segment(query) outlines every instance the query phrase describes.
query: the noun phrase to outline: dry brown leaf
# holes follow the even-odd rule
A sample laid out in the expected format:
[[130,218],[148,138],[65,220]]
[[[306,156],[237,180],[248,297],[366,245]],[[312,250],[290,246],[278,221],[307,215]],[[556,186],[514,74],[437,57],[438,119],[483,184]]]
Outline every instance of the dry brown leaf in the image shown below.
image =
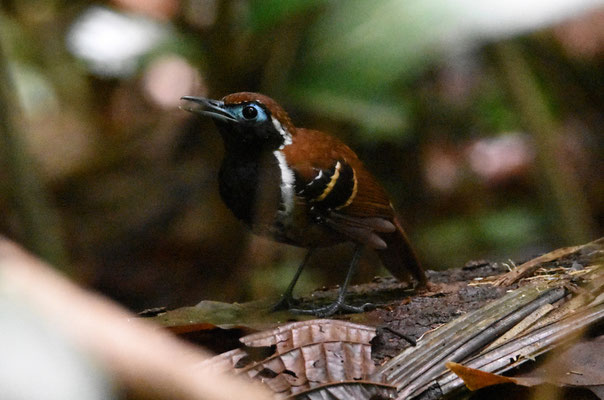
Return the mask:
[[549,384],[561,387],[576,387],[589,389],[595,394],[601,397],[599,393],[604,387],[604,335],[591,339],[586,339],[572,345],[563,352],[553,356],[543,365],[528,373],[521,376],[509,377],[495,374],[467,367],[458,363],[450,362],[446,363],[447,368],[460,377],[468,388],[473,391],[498,384],[511,383],[522,386],[531,387],[543,384]]
[[461,364],[453,362],[448,362],[444,365],[462,379],[469,390],[474,391],[487,387],[507,383],[511,383],[523,386],[533,386],[539,384],[545,383],[543,379],[537,378],[531,378],[527,377],[523,378],[516,378],[508,377],[467,367]]
[[363,325],[337,320],[320,319],[292,323],[280,326],[274,329],[249,335],[239,339],[247,346],[256,347],[277,345],[277,353],[285,352],[294,348],[309,344],[336,340],[360,343],[369,343],[376,334],[375,328]]
[[[378,381],[380,377],[369,376],[376,370],[371,355],[371,340],[376,334],[374,328],[339,320],[313,320],[287,324],[271,330],[246,336],[239,340],[249,349],[236,349],[217,356],[202,365],[221,372],[232,370],[239,374],[245,374],[264,383],[279,397],[293,397],[307,399],[331,398],[338,399],[356,398],[388,398],[395,393],[395,388]],[[248,352],[255,348],[270,348],[275,350],[271,356],[259,361],[254,361]]]
[[371,358],[371,346],[366,344],[335,341],[307,345],[279,354],[245,368],[244,371],[252,378],[261,378],[275,393],[294,394],[328,383],[347,381],[357,381],[367,378],[373,371],[375,367]]
[[547,382],[558,385],[579,386],[583,387],[604,385],[604,335],[598,337],[589,339],[585,339],[573,344],[563,351],[552,354],[545,364],[523,377],[543,377]]
[[207,368],[218,373],[230,372],[243,366],[246,366],[246,359],[248,359],[248,354],[242,349],[238,348],[218,355],[199,364],[198,365],[199,368]]

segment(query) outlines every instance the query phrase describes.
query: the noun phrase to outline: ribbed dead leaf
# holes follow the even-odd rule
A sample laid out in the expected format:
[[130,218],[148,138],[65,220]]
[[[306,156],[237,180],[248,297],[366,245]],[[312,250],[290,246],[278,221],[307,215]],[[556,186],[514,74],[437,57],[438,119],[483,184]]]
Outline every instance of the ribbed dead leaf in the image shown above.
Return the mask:
[[199,368],[207,368],[218,373],[221,373],[235,370],[249,365],[249,362],[245,362],[250,359],[248,355],[243,349],[238,348],[218,355],[199,364]]
[[249,335],[240,339],[246,346],[255,347],[276,345],[278,354],[307,344],[331,341],[345,341],[368,344],[375,337],[376,333],[374,328],[363,325],[337,320],[312,320],[292,323],[280,326],[274,329]]
[[[305,345],[274,356],[245,368],[245,372],[252,378],[262,377],[264,382],[276,393],[282,393],[286,395],[293,394],[325,384],[335,382],[362,380],[375,370],[371,355],[371,346],[367,344],[335,341]],[[267,370],[271,372],[275,375],[267,375]]]
[[[269,331],[260,332],[239,339],[249,350],[236,349],[215,357],[203,365],[219,371],[233,370],[237,373],[243,373],[266,384],[279,398],[292,397],[303,399],[350,399],[388,398],[395,394],[395,387],[381,383],[380,376],[370,378],[375,368],[371,355],[371,340],[376,334],[374,328],[342,321],[330,320],[315,320],[287,324]],[[274,355],[255,362],[249,351],[255,348],[274,348]]]
[[504,376],[467,367],[461,364],[452,362],[448,362],[444,365],[462,379],[464,383],[471,391],[475,391],[487,387],[500,384],[511,383],[523,386],[532,386],[544,383],[543,379],[537,378],[513,378]]

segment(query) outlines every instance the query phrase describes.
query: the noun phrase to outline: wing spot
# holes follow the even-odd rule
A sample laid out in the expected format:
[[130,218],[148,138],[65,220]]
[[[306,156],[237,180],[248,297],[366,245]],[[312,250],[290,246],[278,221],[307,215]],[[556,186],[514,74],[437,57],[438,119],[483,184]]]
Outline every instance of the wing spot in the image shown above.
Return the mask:
[[339,210],[348,206],[351,204],[356,196],[358,188],[358,181],[356,176],[356,172],[353,167],[352,169],[353,175],[353,188],[350,196],[347,201],[343,204],[334,209]]
[[319,202],[323,200],[327,197],[334,187],[340,175],[341,163],[338,161],[335,168],[334,174],[331,176],[330,181],[325,189],[321,194],[320,196],[316,197],[313,201]]

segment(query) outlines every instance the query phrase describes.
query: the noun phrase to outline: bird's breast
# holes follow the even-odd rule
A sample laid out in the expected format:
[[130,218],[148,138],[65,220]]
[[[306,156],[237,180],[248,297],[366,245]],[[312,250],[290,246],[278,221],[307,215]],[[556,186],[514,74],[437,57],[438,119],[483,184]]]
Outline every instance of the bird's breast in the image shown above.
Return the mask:
[[231,209],[235,216],[251,228],[254,233],[270,236],[277,240],[289,242],[285,237],[287,228],[292,224],[295,204],[295,175],[288,166],[282,152],[276,151],[257,157],[251,158],[226,156],[220,171],[219,186],[221,196],[226,205]]

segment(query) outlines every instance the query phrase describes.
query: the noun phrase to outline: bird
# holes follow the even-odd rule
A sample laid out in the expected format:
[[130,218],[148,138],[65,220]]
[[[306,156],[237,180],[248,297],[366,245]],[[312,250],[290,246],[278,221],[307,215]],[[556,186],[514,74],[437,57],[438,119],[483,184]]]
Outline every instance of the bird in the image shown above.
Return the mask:
[[[358,307],[346,304],[345,299],[347,289],[364,248],[375,250],[386,269],[398,280],[409,282],[415,279],[416,287],[426,286],[427,278],[385,190],[367,169],[353,150],[337,138],[321,131],[296,127],[285,110],[274,100],[266,95],[250,92],[239,92],[227,95],[219,100],[193,96],[183,96],[184,104],[181,109],[212,119],[224,142],[225,152],[218,178],[219,190],[222,200],[238,219],[250,228],[253,233],[271,238],[275,241],[309,249],[287,289],[273,310],[288,309],[293,312],[325,317],[342,312],[361,312],[371,308],[371,303]],[[312,309],[296,309],[292,291],[303,269],[308,263],[315,249],[334,245],[343,242],[353,242],[354,250],[344,281],[340,286],[336,300],[329,305]]]

